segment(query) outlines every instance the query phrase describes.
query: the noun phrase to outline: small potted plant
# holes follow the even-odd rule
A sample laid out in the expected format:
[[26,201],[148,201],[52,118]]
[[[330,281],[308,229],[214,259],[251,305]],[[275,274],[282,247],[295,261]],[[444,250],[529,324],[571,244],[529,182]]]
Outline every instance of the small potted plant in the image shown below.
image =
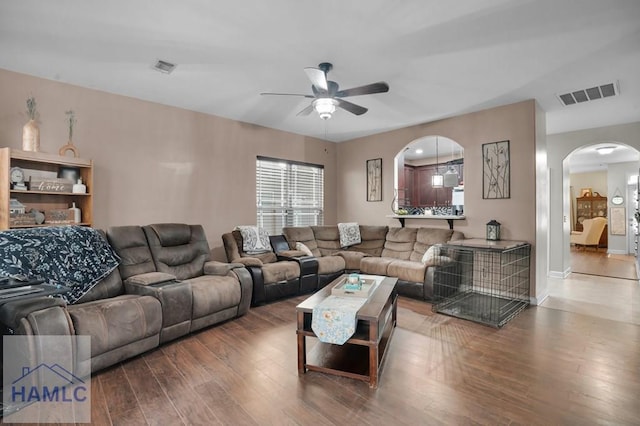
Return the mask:
[[38,152],[40,149],[40,133],[38,125],[36,121],[38,116],[36,101],[34,97],[29,97],[26,102],[27,106],[27,113],[29,120],[23,127],[23,150]]

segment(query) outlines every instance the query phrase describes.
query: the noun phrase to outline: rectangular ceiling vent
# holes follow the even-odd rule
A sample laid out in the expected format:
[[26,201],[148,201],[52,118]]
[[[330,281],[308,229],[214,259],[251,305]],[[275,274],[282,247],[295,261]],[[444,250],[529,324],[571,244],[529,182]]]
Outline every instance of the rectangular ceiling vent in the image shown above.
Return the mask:
[[619,91],[617,81],[615,82],[609,83],[584,89],[577,90],[561,94],[556,94],[561,103],[565,106],[571,105],[619,95]]
[[153,66],[153,68],[160,72],[164,73],[169,74],[175,69],[177,65],[169,62],[161,60],[157,60],[157,61]]

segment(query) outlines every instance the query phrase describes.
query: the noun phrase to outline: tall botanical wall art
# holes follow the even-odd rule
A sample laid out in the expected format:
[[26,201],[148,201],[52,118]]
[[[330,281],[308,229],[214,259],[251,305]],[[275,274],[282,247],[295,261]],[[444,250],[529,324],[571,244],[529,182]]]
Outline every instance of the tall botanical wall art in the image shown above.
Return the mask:
[[367,160],[366,164],[367,182],[367,201],[382,201],[382,158]]
[[497,142],[482,144],[483,156],[483,199],[499,199],[510,198],[510,161],[509,140]]

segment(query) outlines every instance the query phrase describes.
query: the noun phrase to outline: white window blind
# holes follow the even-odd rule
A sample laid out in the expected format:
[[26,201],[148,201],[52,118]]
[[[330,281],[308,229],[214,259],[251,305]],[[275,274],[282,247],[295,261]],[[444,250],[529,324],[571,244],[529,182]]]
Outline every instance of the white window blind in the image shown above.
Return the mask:
[[257,226],[263,227],[272,235],[281,235],[283,226],[306,226],[323,225],[324,186],[324,167],[320,165],[257,156],[256,165]]

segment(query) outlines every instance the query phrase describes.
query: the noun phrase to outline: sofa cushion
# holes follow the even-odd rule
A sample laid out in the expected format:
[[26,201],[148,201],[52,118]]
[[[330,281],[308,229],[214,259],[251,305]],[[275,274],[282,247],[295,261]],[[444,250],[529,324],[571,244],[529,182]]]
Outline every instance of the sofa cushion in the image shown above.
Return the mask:
[[156,271],[155,266],[147,241],[147,239],[141,226],[116,226],[108,228],[106,235],[109,242],[119,256],[121,260],[119,267],[120,273],[124,280],[132,276]]
[[412,282],[424,283],[425,274],[427,267],[424,263],[405,260],[395,260],[389,264],[387,268],[387,276],[391,277],[395,277],[401,280]]
[[149,337],[158,334],[162,326],[162,312],[160,302],[155,298],[150,296],[122,295],[117,297],[75,305],[69,305],[67,308],[77,335],[91,335],[91,356],[95,357],[106,352]]
[[287,281],[299,278],[300,274],[300,268],[298,262],[294,261],[282,261],[274,263],[264,264],[261,269],[262,269],[263,279],[265,284],[269,284],[283,281]]
[[[175,275],[180,281],[202,275],[204,263],[210,260],[210,251],[203,227],[199,225],[169,224],[154,224],[143,227],[157,271]],[[187,229],[189,234],[188,239],[186,235]],[[165,246],[163,242],[171,245]]]
[[313,256],[313,254],[309,247],[303,243],[299,242],[296,242],[295,247],[296,250],[301,251],[306,255],[309,256]]
[[346,265],[344,257],[338,256],[324,256],[316,259],[318,263],[318,274],[330,274],[344,271]]
[[343,258],[345,262],[345,269],[350,270],[359,270],[360,268],[361,260],[365,257],[371,256],[370,254],[357,251],[341,251],[336,254]]
[[321,256],[334,255],[343,248],[340,245],[340,238],[338,228],[337,226],[311,226]]
[[196,319],[239,305],[241,297],[241,288],[237,280],[230,276],[208,275],[190,279],[186,281],[190,284],[193,296],[193,307],[192,318]]
[[360,225],[361,243],[348,248],[347,250],[352,250],[376,256],[381,256],[389,226],[380,226]]
[[434,259],[435,258],[439,256],[440,256],[440,251],[441,245],[439,244],[434,244],[426,250],[421,260],[422,263],[432,263]]
[[424,227],[422,228],[418,228],[415,243],[410,258],[410,260],[421,262],[424,254],[433,244],[442,244],[448,242],[451,238],[454,232],[453,230],[440,228],[434,228]]
[[322,256],[317,243],[313,232],[310,226],[304,227],[283,227],[282,232],[291,247],[296,247],[296,244],[299,242],[307,246],[311,252],[313,257],[318,257]]
[[376,275],[387,275],[387,268],[395,259],[392,258],[376,257],[371,256],[362,258],[360,264],[360,270],[362,273]]
[[417,228],[402,228],[397,227],[393,228],[389,228],[383,250],[380,256],[404,260],[409,260],[413,250],[416,240]]
[[192,239],[192,230],[189,225],[180,223],[167,223],[163,224],[153,224],[148,226],[155,231],[160,243],[164,247],[171,247],[189,244]]

